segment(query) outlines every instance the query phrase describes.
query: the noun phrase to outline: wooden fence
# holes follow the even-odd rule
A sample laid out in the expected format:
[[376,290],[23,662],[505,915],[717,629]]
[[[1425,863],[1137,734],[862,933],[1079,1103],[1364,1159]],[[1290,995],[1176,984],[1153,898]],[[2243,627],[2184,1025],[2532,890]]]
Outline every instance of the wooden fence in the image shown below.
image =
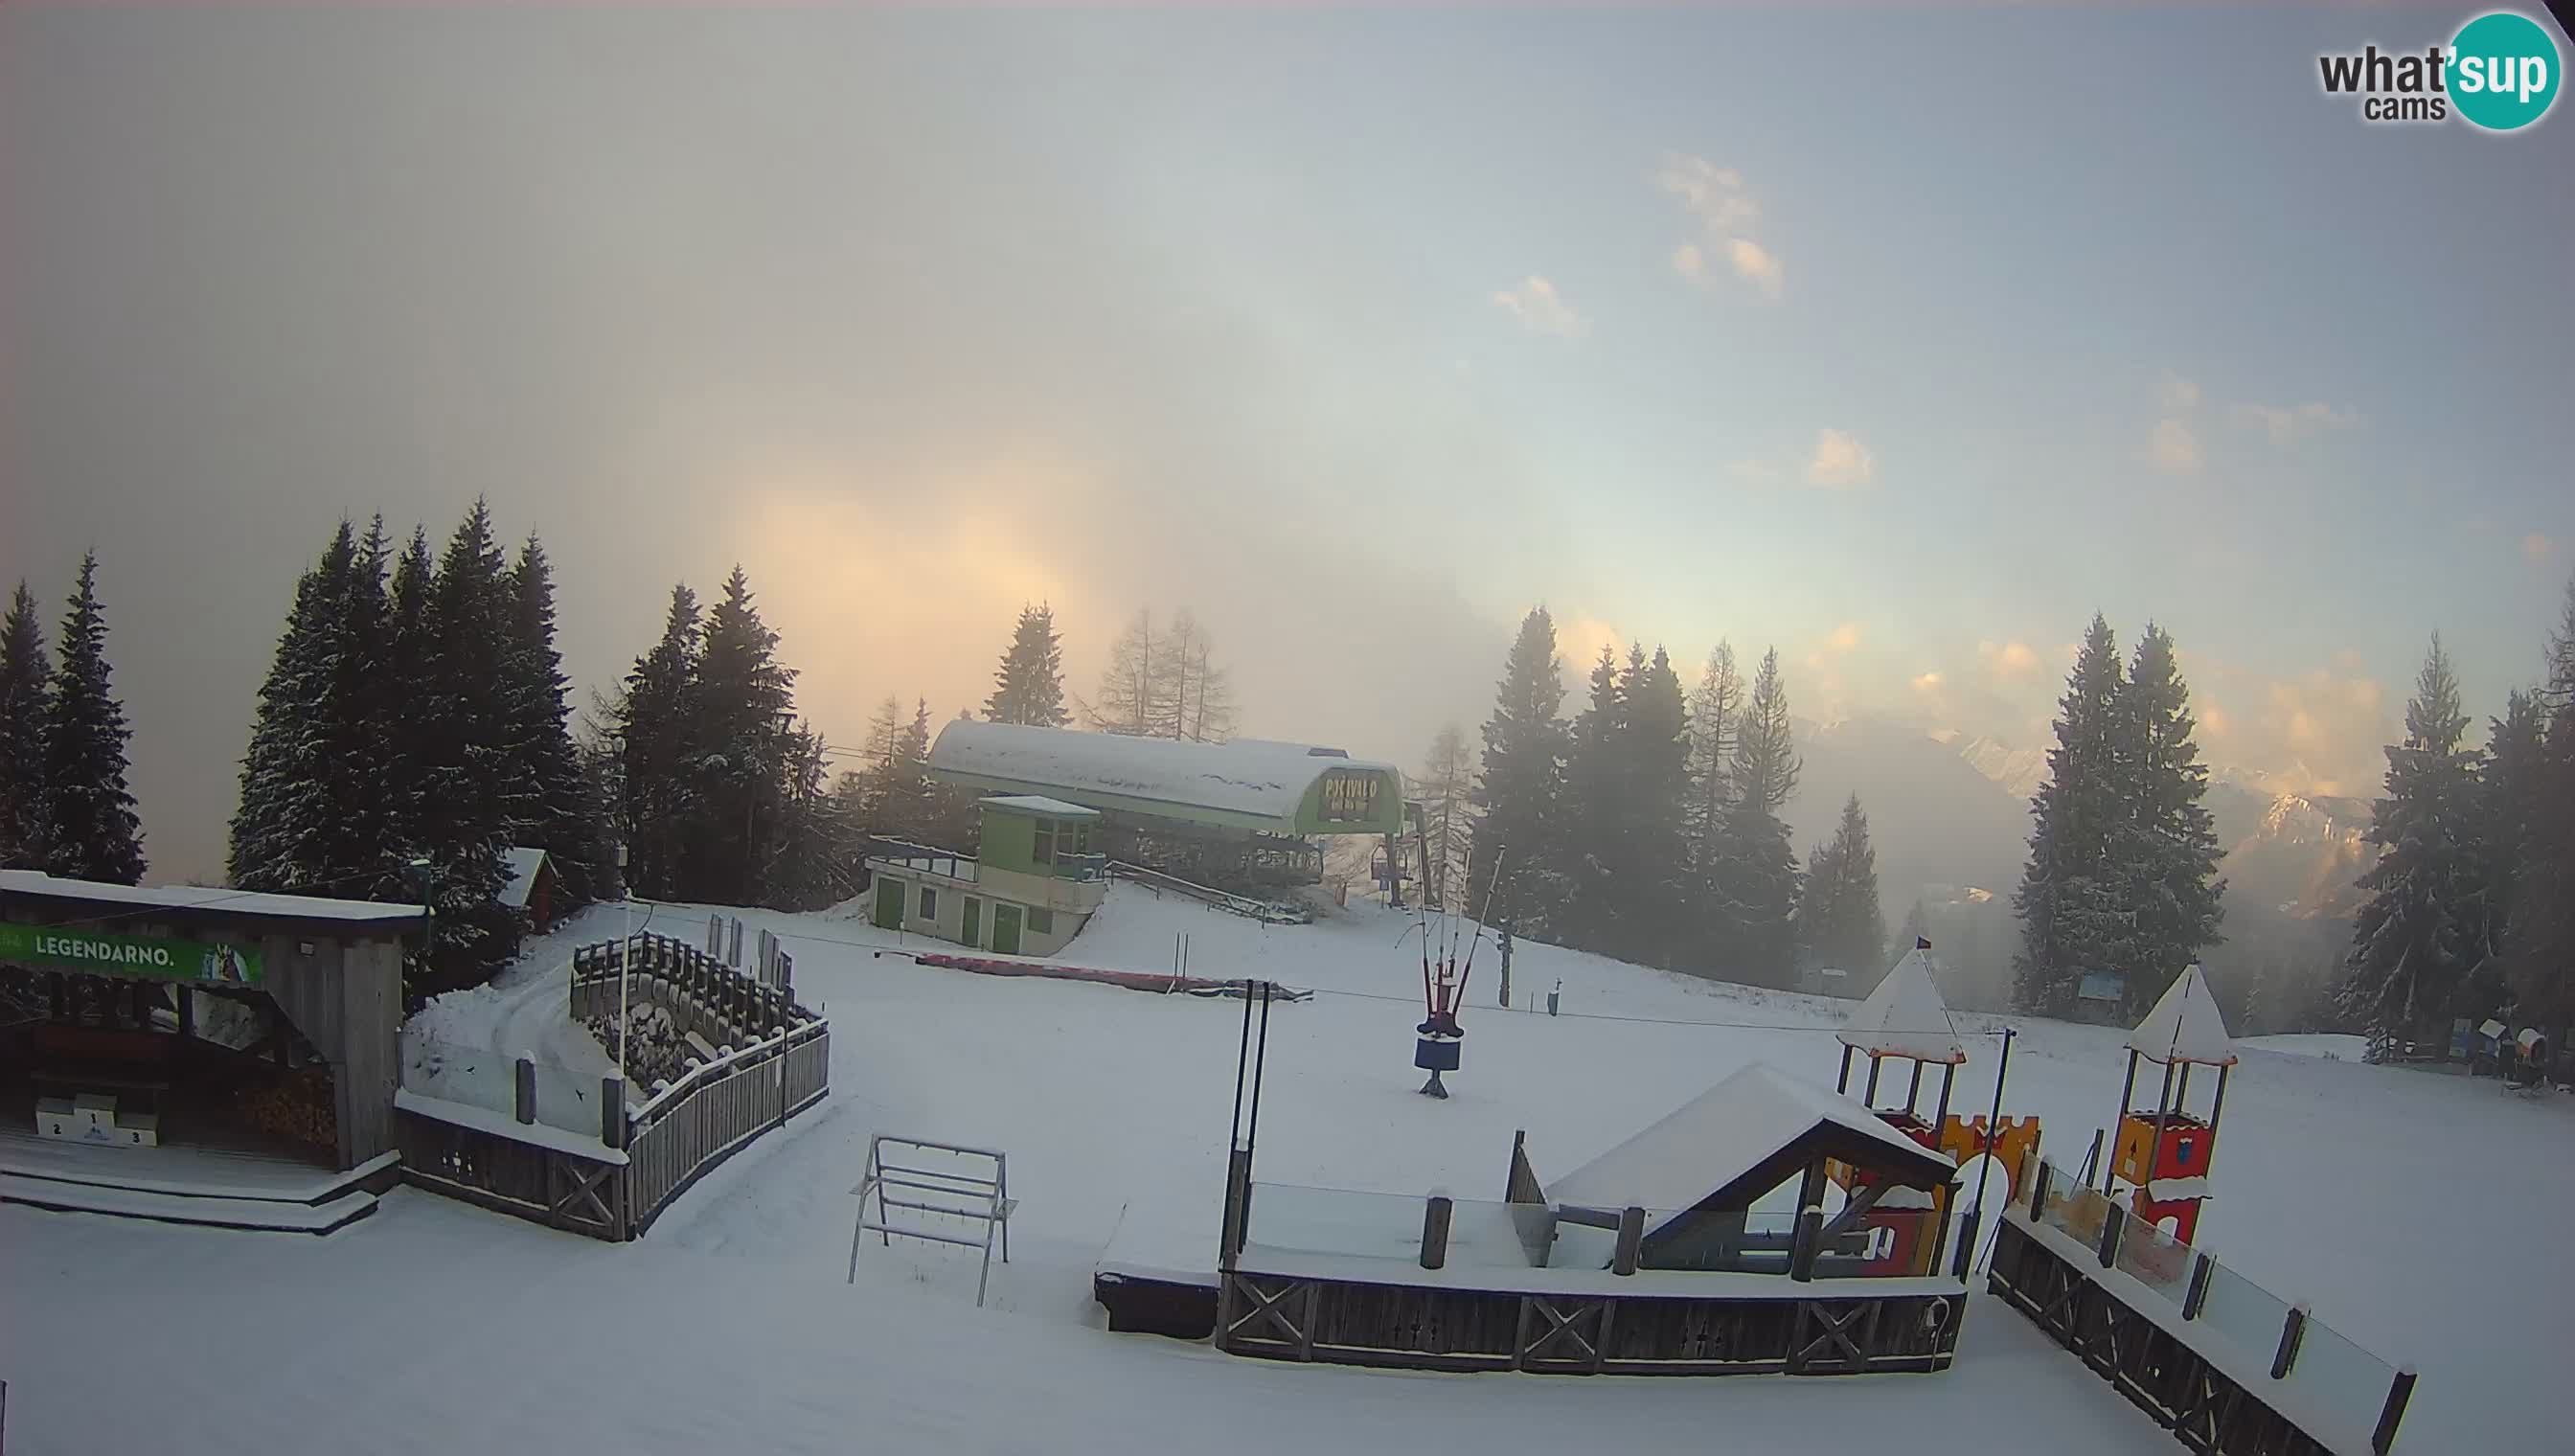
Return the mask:
[[781,987],[765,985],[683,942],[657,934],[578,948],[571,973],[570,1008],[576,1019],[616,1010],[625,959],[634,958],[623,992],[632,1006],[657,1005],[719,1049],[713,1060],[693,1060],[680,1077],[658,1081],[639,1105],[618,1088],[606,1103],[596,1140],[535,1126],[532,1097],[524,1093],[516,1122],[407,1096],[398,1119],[405,1174],[418,1185],[537,1222],[615,1242],[640,1237],[676,1197],[750,1141],[820,1102],[829,1091],[830,1026]]

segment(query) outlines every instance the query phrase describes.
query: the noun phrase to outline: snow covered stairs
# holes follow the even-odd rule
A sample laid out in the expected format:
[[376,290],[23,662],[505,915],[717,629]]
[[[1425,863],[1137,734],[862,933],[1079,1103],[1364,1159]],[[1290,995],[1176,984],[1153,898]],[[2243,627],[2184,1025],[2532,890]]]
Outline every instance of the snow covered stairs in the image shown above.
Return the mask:
[[16,1133],[0,1133],[0,1201],[49,1209],[215,1227],[327,1234],[373,1212],[382,1191],[398,1176],[398,1154],[387,1153],[345,1173],[247,1153],[167,1145],[158,1149],[103,1149],[53,1144]]

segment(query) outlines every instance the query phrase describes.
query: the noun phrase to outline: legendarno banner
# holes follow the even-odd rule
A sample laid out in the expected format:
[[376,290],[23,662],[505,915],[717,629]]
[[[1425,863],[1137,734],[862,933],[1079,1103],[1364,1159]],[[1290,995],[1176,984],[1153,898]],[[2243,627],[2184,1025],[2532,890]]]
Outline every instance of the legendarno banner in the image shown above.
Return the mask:
[[258,984],[263,978],[259,951],[222,943],[109,934],[61,928],[0,922],[0,961],[175,980],[236,984]]

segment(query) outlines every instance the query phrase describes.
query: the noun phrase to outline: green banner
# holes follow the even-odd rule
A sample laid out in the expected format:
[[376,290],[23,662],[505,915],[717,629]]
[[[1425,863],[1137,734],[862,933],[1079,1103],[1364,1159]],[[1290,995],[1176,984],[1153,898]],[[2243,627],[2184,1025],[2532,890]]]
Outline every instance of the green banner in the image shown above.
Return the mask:
[[0,960],[117,975],[230,984],[259,984],[263,978],[259,951],[224,943],[119,935],[63,928],[0,922]]

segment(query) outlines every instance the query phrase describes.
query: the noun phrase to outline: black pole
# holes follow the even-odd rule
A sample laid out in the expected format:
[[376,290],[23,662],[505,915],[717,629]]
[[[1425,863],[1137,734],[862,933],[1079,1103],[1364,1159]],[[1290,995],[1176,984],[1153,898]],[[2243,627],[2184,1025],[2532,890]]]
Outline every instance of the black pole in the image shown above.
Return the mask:
[[1257,1148],[1257,1133],[1263,1086],[1266,1076],[1266,1043],[1272,996],[1272,984],[1266,980],[1259,983],[1261,1008],[1260,1028],[1255,1050],[1250,1117],[1246,1138],[1246,1150],[1251,1151]]
[[1869,1068],[1863,1095],[1863,1103],[1874,1110],[1874,1094],[1878,1082],[1881,1066],[1881,1059],[1876,1053],[1871,1053],[1869,1059]]
[[1250,1057],[1254,982],[1248,977],[1244,982],[1244,1018],[1238,1055],[1238,1074],[1235,1092],[1233,1115],[1229,1132],[1231,1150],[1242,1146],[1244,1092]]
[[2170,1102],[2176,1062],[2166,1062],[2158,1102],[2154,1134],[2139,1182],[2140,1194],[2151,1197],[2150,1188],[2160,1161],[2160,1153],[2170,1109]]
[[[1983,1227],[1983,1206],[1986,1184],[1992,1162],[1999,1158],[2000,1109],[2014,1031],[2008,1025],[2001,1030],[2002,1040],[1992,1107],[1986,1126],[1984,1160],[1980,1163],[1976,1189],[1966,1227],[1968,1244],[1959,1251],[1963,1261],[1959,1272],[1963,1282],[1972,1272],[1975,1259],[1973,1243],[1976,1232]],[[1943,1104],[1945,1109],[1948,1093],[1944,1085]]]
[[1909,1081],[1905,1111],[1908,1116],[1915,1116],[1923,1068],[1923,1062],[1917,1057],[1913,1062],[1912,1072]]
[[1846,1094],[1851,1060],[1854,1048],[1846,1043],[1841,1047],[1839,1066],[1837,1075],[1836,1092]]
[[2118,1125],[2127,1117],[2129,1100],[2132,1095],[2138,1058],[2138,1052],[2132,1047],[2128,1054],[2118,1108],[2111,1129],[2113,1138],[2110,1155],[2101,1160],[2102,1191],[2106,1193],[2110,1190],[2112,1181],[2111,1165],[2115,1162],[2115,1136]]
[[2213,1158],[2213,1144],[2218,1122],[2222,1114],[2223,1104],[2231,1065],[2227,1063],[2219,1063],[2218,1082],[2214,1097],[2210,1122],[2210,1152]]

